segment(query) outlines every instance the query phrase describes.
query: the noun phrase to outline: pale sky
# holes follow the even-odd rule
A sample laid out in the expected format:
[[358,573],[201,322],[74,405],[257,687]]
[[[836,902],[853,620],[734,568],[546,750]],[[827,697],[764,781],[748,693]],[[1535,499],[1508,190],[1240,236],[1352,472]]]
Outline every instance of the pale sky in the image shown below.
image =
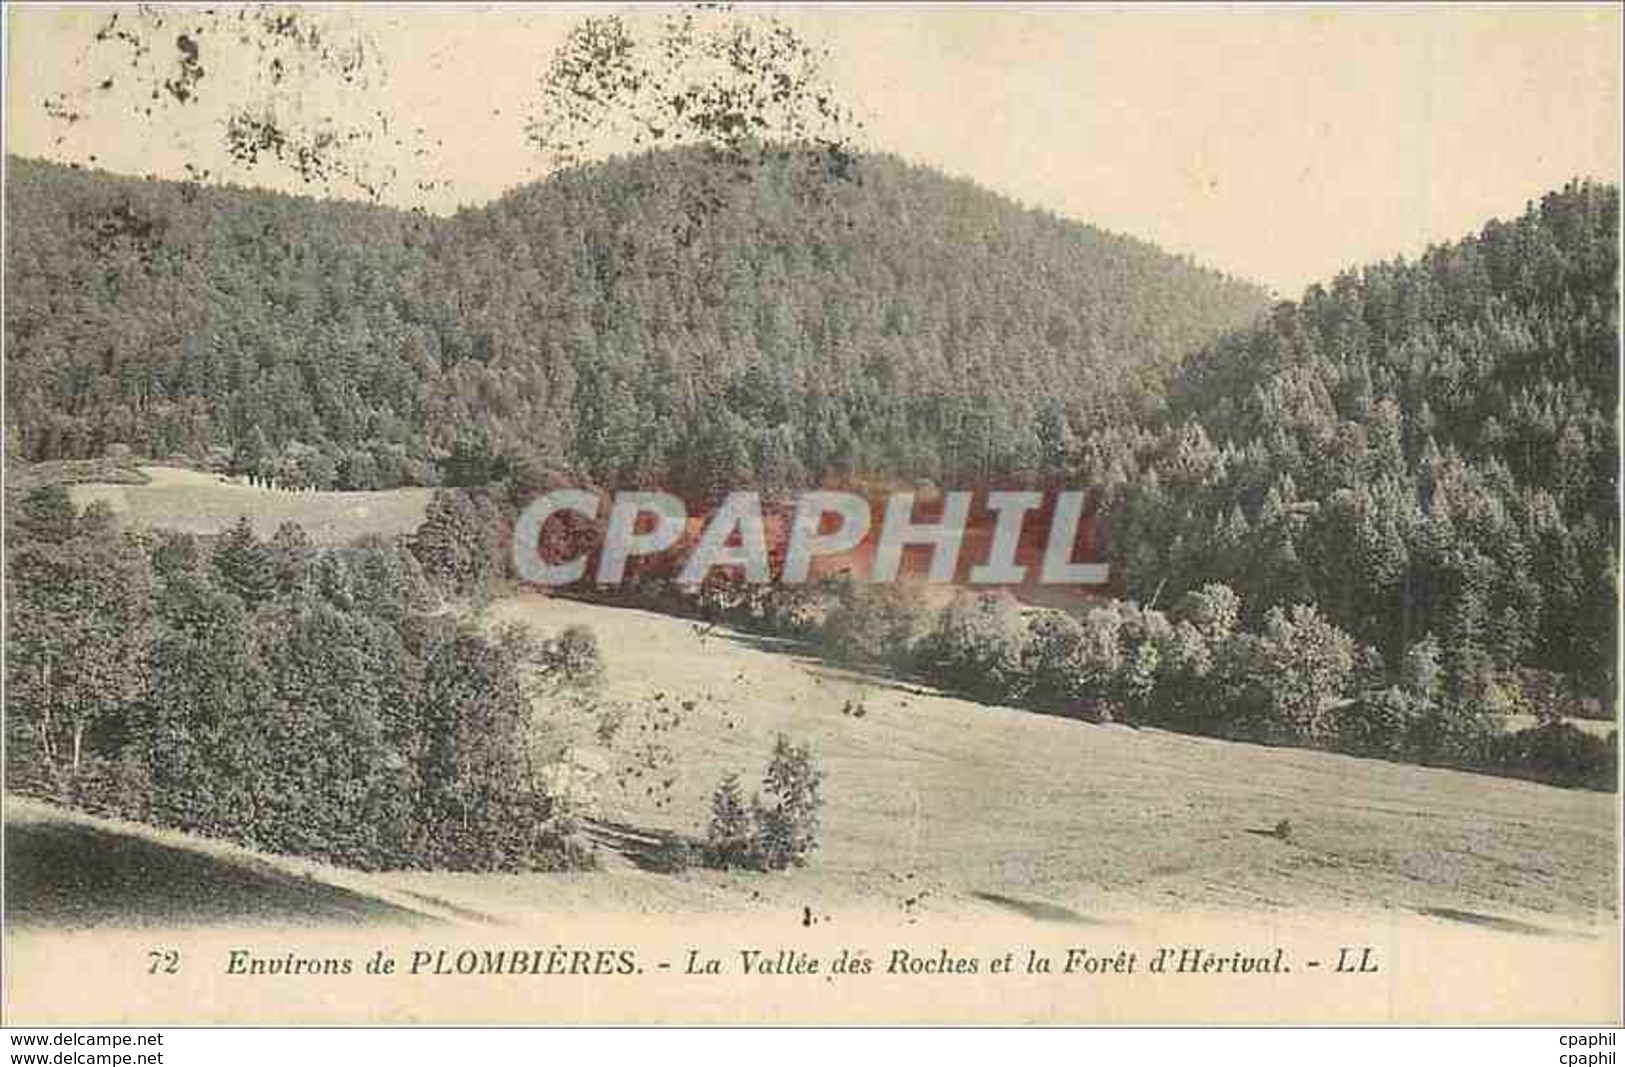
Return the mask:
[[[1348,265],[1418,253],[1432,242],[1453,240],[1575,176],[1619,182],[1621,161],[1621,15],[1617,5],[1487,7],[775,7],[770,9],[830,52],[830,81],[866,121],[864,143],[978,182],[1030,205],[1146,240],[1291,295]],[[484,201],[543,174],[543,161],[523,138],[524,118],[538,102],[537,77],[581,7],[325,9],[330,17],[366,33],[384,76],[341,106],[386,113],[396,129],[421,126],[424,155],[395,154],[402,178],[386,201],[438,211]],[[86,161],[117,172],[182,177],[188,161],[244,184],[303,190],[296,181],[269,169],[232,171],[221,147],[219,104],[241,88],[211,45],[198,104],[144,119],[93,90],[109,58],[91,39],[110,9],[13,6],[8,19],[7,151],[24,156]],[[42,102],[59,95],[87,117],[69,126],[48,116]],[[312,90],[311,113],[338,108],[336,93]],[[420,194],[416,180],[448,182],[443,190]]]

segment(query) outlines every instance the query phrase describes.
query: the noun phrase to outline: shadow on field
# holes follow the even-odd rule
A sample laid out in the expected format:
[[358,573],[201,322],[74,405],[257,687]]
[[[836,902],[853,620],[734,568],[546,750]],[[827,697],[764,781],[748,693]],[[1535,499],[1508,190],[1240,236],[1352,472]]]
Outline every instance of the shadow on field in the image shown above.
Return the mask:
[[707,631],[706,640],[720,640],[752,650],[783,656],[807,670],[815,679],[815,684],[833,681],[875,690],[893,691],[911,696],[945,696],[949,693],[918,674],[880,663],[851,663],[831,656],[816,642],[787,637],[752,634],[747,631],[718,629]]
[[1100,925],[1099,921],[1061,906],[1041,901],[1027,900],[996,893],[978,890],[969,894],[974,898],[994,904],[1035,920],[1049,922],[1059,922],[1089,925]]
[[667,831],[649,830],[626,823],[599,818],[582,820],[582,829],[586,837],[597,847],[643,871],[665,874],[670,874],[686,868],[689,862],[686,858],[702,844]]
[[1559,931],[1520,921],[1476,912],[1444,907],[1426,907],[1418,909],[1422,915],[1506,932],[1538,936],[1557,936]]
[[694,631],[703,644],[712,640],[723,642],[758,651],[788,656],[796,656],[809,663],[822,662],[817,643],[792,637],[760,634],[712,625],[696,623]]
[[433,918],[347,890],[245,861],[208,855],[68,821],[8,821],[5,837],[5,920],[8,925],[65,929],[96,927],[192,926],[231,924],[425,923]]
[[[784,656],[805,669],[819,686],[831,681],[873,691],[898,693],[905,696],[949,698],[989,708],[1017,708],[1026,713],[1074,721],[1097,722],[1077,709],[1035,703],[1015,704],[946,683],[919,671],[901,669],[884,663],[856,663],[841,660],[830,655],[817,643],[794,638],[758,635],[742,631],[715,628],[706,630],[704,640],[720,640],[745,648]],[[1127,720],[1102,724],[1136,731],[1140,726]]]

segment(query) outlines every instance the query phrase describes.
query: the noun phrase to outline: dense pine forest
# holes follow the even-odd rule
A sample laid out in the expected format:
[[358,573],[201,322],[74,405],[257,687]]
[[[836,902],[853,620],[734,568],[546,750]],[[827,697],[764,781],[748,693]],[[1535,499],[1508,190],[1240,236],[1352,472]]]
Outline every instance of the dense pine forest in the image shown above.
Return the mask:
[[1439,642],[1464,700],[1482,702],[1491,673],[1526,665],[1564,674],[1597,699],[1612,702],[1618,552],[1618,192],[1613,187],[1573,184],[1545,196],[1512,222],[1494,222],[1459,242],[1433,248],[1415,263],[1397,262],[1351,271],[1279,307],[1264,321],[1190,355],[1172,382],[1165,414],[1145,426],[1105,428],[1086,439],[1077,456],[1076,478],[1108,492],[1116,557],[1131,597],[1169,602],[1205,582],[1223,581],[1242,594],[1252,621],[1275,608],[1309,602],[1392,664],[1423,639]]
[[348,489],[483,481],[520,465],[567,471],[606,483],[660,482],[686,488],[720,480],[788,486],[830,477],[1027,478],[1057,467],[1078,436],[1161,405],[1162,375],[1188,352],[1263,312],[1264,293],[1131,240],[1021,207],[972,185],[885,157],[860,157],[841,179],[809,183],[797,158],[732,171],[693,148],[574,169],[452,218],[112,176],[11,160],[6,271],[9,453],[29,461],[91,456],[118,442],[143,455],[212,459],[289,484]]

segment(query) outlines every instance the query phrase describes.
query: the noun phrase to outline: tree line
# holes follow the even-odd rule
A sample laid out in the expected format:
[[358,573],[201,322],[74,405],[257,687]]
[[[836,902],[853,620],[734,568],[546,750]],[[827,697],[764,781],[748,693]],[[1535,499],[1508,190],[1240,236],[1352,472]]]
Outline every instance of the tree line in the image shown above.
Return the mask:
[[[1391,667],[1374,647],[1359,642],[1309,604],[1272,608],[1251,628],[1241,596],[1224,583],[1208,583],[1183,595],[1166,610],[1106,597],[1072,610],[1025,606],[1006,592],[933,596],[921,585],[870,586],[842,574],[803,586],[752,585],[719,576],[700,588],[682,587],[647,571],[621,599],[721,621],[743,629],[797,638],[832,659],[901,673],[974,699],[1097,722],[1116,722],[1258,743],[1303,747],[1529,779],[1566,787],[1615,790],[1619,736],[1596,737],[1563,720],[1548,704],[1491,705],[1462,684],[1460,669],[1432,635],[1412,644]],[[1509,730],[1504,714],[1532,713],[1535,725]]]

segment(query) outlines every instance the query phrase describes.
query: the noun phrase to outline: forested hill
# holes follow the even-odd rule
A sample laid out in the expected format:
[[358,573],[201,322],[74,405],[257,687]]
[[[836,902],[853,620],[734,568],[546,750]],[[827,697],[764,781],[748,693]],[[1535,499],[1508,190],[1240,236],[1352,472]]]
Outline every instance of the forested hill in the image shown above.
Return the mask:
[[30,460],[91,456],[118,442],[142,455],[226,459],[291,482],[351,489],[481,479],[513,463],[572,470],[602,482],[665,480],[681,487],[745,481],[776,487],[832,475],[963,479],[1051,472],[1090,429],[1157,410],[1164,376],[1185,354],[1262,313],[1264,293],[1135,241],[1024,208],[967,183],[885,157],[861,157],[849,176],[812,182],[794,159],[727,174],[694,151],[648,155],[570,171],[449,219],[251,192],[125,178],[10,160],[6,314],[8,454]]
[[1612,701],[1618,566],[1619,224],[1617,187],[1575,183],[1530,204],[1522,216],[1430,251],[1418,261],[1382,264],[1343,274],[1259,322],[1191,355],[1172,382],[1168,408],[1154,425],[1094,432],[1080,451],[1074,477],[1110,489],[1111,539],[1131,595],[1167,604],[1205,582],[1229,583],[1255,623],[1274,607],[1307,602],[1385,658],[1390,671],[1431,663],[1435,681],[1472,706],[1495,706],[1495,672],[1535,666],[1585,680],[1590,693]]

